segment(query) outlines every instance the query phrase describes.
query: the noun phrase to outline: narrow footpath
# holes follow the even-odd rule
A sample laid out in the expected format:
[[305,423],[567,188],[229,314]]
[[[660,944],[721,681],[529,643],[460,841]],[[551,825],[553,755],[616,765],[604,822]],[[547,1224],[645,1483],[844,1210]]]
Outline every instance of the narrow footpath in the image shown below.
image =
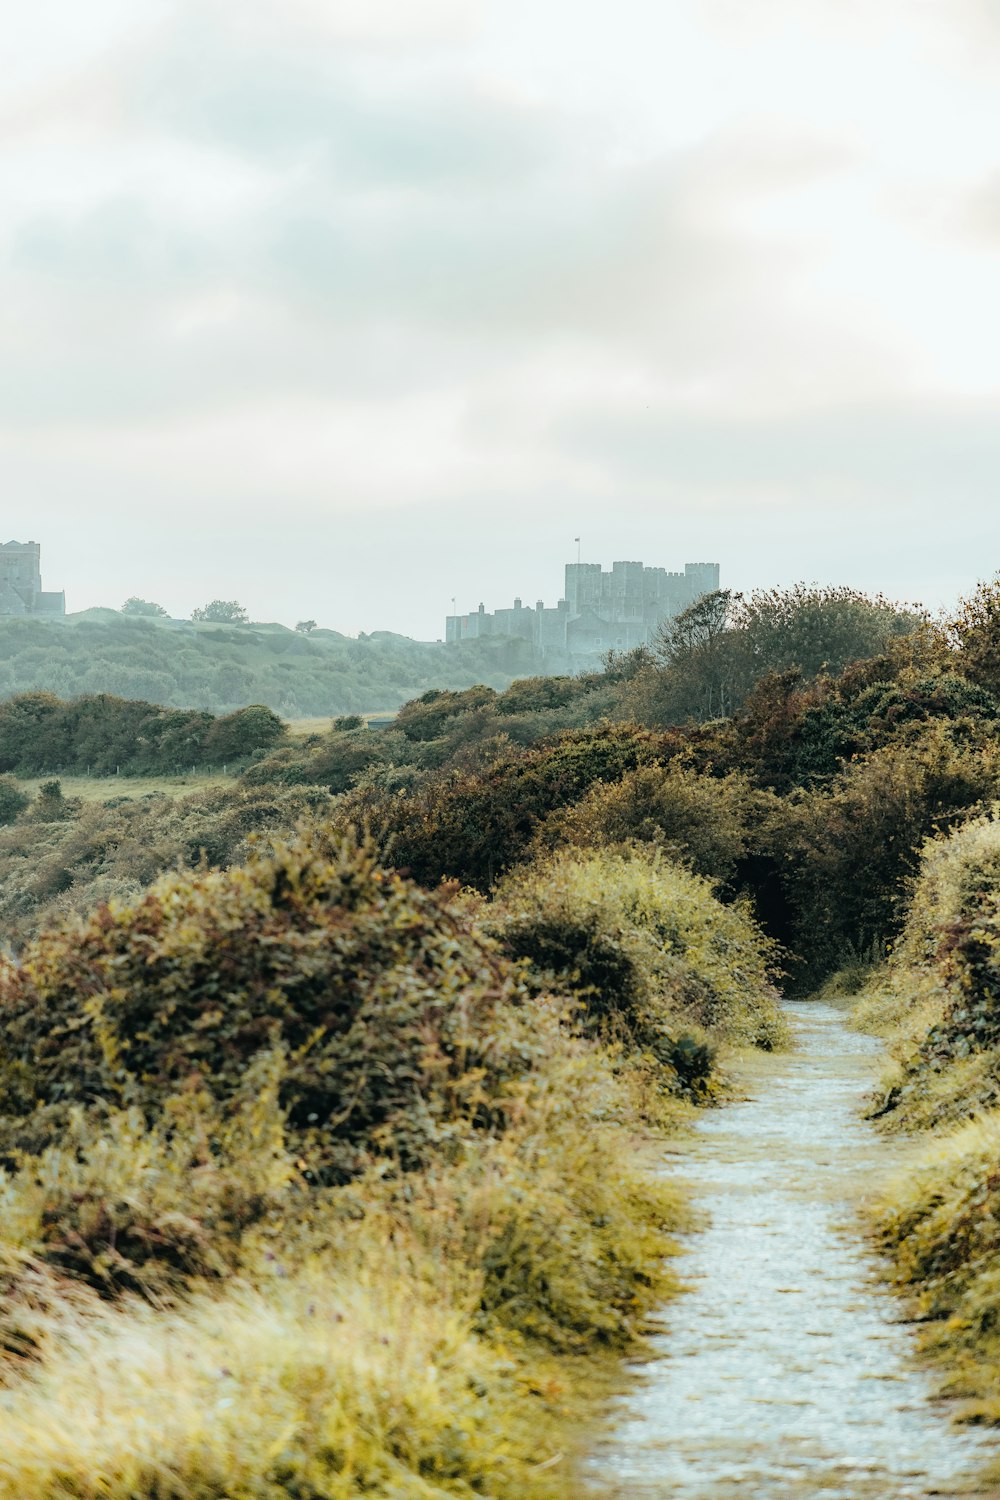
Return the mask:
[[621,1500],[731,1500],[805,1500],[857,1500],[1000,1493],[979,1488],[972,1477],[1000,1450],[998,1436],[950,1424],[950,1405],[933,1399],[934,1377],[913,1361],[914,1333],[901,1302],[877,1279],[878,1267],[855,1222],[857,1203],[906,1148],[889,1145],[859,1116],[876,1067],[881,1044],[851,1031],[834,1007],[809,1002],[788,1005],[797,1051],[770,1063],[751,1087],[753,1097],[706,1115],[675,1174],[689,1184],[708,1225],[692,1236],[677,1269],[691,1289],[669,1306],[654,1359],[617,1412],[609,1435],[589,1462],[590,1494]]

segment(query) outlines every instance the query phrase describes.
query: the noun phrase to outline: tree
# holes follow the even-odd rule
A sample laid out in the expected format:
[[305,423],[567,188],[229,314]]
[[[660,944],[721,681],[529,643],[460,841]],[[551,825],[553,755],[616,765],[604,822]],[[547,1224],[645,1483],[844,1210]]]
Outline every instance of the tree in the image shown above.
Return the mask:
[[703,596],[677,616],[661,625],[655,637],[654,651],[665,668],[659,687],[660,717],[663,722],[679,722],[691,717],[706,720],[731,714],[734,704],[734,687],[738,675],[738,641],[730,626],[733,608],[740,598],[729,591],[714,591]]
[[191,617],[193,621],[200,622],[225,623],[248,623],[249,618],[247,610],[236,600],[227,601],[216,599],[210,603],[193,611]]
[[780,672],[795,667],[808,679],[822,673],[840,673],[849,663],[881,655],[893,639],[914,634],[921,628],[926,617],[920,607],[896,604],[880,594],[869,595],[846,586],[808,586],[800,583],[791,588],[757,591],[739,601],[733,613],[732,628],[743,636],[745,662],[748,675],[746,689],[767,672]]
[[948,622],[948,631],[951,642],[959,649],[959,670],[974,681],[994,692],[1000,691],[1000,576],[988,582],[980,582],[973,594],[960,602],[960,610],[956,617]]
[[804,683],[843,670],[849,663],[879,656],[904,636],[915,640],[926,628],[926,617],[918,607],[894,604],[881,595],[869,596],[849,587],[799,585],[741,596],[722,591],[707,594],[659,629],[653,648],[662,668],[657,672],[639,671],[630,694],[632,709],[645,723],[674,723],[730,716],[745,704],[756,683],[772,674],[799,673]]
[[730,590],[719,590],[704,595],[673,619],[663,622],[656,634],[656,654],[669,665],[707,648],[711,649],[727,629],[734,597]]
[[137,596],[131,596],[122,604],[120,612],[123,616],[134,617],[167,617],[167,610],[157,603],[143,599]]
[[269,708],[262,705],[252,705],[215,720],[206,736],[205,749],[206,758],[217,762],[233,760],[250,755],[257,749],[270,749],[279,743],[287,733],[286,724]]
[[317,622],[312,619],[300,621],[296,624],[295,629],[298,633],[308,634],[317,628]]

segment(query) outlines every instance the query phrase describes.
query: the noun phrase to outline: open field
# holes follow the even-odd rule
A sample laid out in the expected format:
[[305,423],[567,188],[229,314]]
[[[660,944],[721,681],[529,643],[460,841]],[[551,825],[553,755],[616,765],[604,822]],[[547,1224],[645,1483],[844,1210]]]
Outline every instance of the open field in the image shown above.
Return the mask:
[[[313,734],[322,734],[330,731],[334,716],[326,716],[293,718],[287,721],[293,738],[306,737]],[[362,712],[357,715],[367,722],[396,716],[398,710],[393,707]]]
[[231,786],[235,777],[220,771],[202,771],[184,776],[113,776],[105,777],[65,776],[19,779],[19,785],[34,799],[43,783],[55,779],[59,781],[64,797],[89,802],[102,803],[118,797],[137,799],[147,795],[160,793],[175,796],[181,796],[215,787]]

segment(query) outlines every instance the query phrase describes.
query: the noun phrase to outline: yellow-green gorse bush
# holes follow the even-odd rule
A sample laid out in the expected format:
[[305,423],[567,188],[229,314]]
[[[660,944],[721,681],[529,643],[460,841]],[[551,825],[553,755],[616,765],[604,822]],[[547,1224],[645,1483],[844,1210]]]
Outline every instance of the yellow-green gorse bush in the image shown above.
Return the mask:
[[443,893],[430,893],[381,868],[370,846],[305,837],[230,871],[164,875],[133,905],[109,906],[30,943],[19,963],[1,962],[0,1149],[37,1149],[57,1139],[73,1105],[98,1114],[108,1106],[139,1108],[150,1122],[169,1096],[203,1087],[222,1105],[241,1090],[247,1069],[262,1051],[282,1048],[285,1061],[279,1096],[295,1146],[313,1177],[331,1182],[349,1179],[376,1157],[389,1156],[412,1168],[471,1128],[502,1130],[504,1086],[533,1064],[529,1038],[493,1024],[518,1004],[522,983],[492,942]]
[[510,953],[529,962],[539,982],[567,988],[579,999],[588,1021],[597,1027],[618,1027],[644,1045],[659,1031],[671,1037],[681,1023],[708,1029],[718,1039],[770,1048],[784,1043],[786,1033],[772,981],[774,953],[744,906],[720,904],[706,880],[669,861],[657,851],[637,846],[627,849],[567,851],[539,858],[534,864],[509,876],[498,887],[488,923]]
[[893,1128],[926,1128],[962,1121],[978,1108],[991,1107],[1000,1097],[1000,824],[994,816],[977,819],[948,837],[926,843],[906,925],[885,966],[874,972],[861,995],[857,1011],[859,1022],[890,1037],[892,1062],[882,1083],[882,1118]]
[[1000,1376],[1000,1173],[997,1168],[1000,1131],[1000,825],[995,815],[978,819],[947,837],[926,844],[906,926],[886,965],[873,974],[856,1011],[860,1023],[888,1035],[892,1057],[875,1106],[884,1127],[923,1131],[927,1140],[917,1155],[886,1189],[873,1211],[880,1238],[892,1257],[897,1282],[916,1299],[926,1345],[946,1363],[951,1391],[969,1398],[969,1418],[1000,1421],[996,1391]]
[[748,849],[750,825],[757,825],[775,800],[772,794],[754,788],[745,776],[735,773],[718,777],[701,774],[677,762],[665,764],[641,765],[613,782],[598,782],[579,800],[550,814],[539,828],[535,841],[539,851],[550,852],[566,845],[597,850],[618,844],[645,842],[660,847],[667,856],[711,880],[724,883],[731,881]]

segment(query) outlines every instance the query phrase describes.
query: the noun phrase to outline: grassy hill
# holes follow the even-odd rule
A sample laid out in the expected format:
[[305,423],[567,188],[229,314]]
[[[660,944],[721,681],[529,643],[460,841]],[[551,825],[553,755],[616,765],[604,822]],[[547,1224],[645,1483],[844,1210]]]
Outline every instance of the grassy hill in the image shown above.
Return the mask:
[[288,719],[392,709],[430,686],[461,689],[482,681],[500,689],[537,666],[528,642],[468,642],[453,646],[419,642],[384,631],[352,638],[325,629],[305,635],[277,624],[225,625],[124,618],[102,609],[58,621],[0,619],[0,698],[38,689],[69,698],[82,693],[104,693],[174,707],[191,707],[223,712],[252,703],[264,703]]

